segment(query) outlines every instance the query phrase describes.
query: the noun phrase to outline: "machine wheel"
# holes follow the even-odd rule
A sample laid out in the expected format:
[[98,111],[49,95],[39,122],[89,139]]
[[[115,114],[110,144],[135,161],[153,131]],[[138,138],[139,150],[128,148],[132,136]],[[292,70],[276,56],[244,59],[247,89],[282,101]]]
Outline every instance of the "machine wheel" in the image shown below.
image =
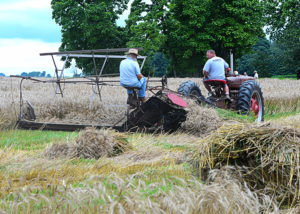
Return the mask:
[[260,122],[264,121],[264,100],[261,88],[257,82],[252,80],[251,80],[243,82],[240,88],[237,101],[237,110],[242,114],[246,114],[250,112],[251,112],[257,117],[256,122]]
[[202,95],[201,91],[197,83],[194,82],[189,80],[190,81],[186,81],[182,83],[181,83],[178,89],[178,93],[182,94],[183,95],[188,96],[192,95],[197,97],[201,97]]

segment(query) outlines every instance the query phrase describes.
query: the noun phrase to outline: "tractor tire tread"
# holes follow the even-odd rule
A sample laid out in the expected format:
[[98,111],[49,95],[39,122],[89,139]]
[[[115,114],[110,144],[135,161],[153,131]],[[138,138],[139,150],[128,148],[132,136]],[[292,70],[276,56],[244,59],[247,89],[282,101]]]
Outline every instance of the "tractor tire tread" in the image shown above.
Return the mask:
[[261,88],[257,82],[253,80],[249,80],[242,83],[242,84],[239,91],[237,101],[236,109],[242,114],[246,114],[250,111],[251,107],[251,99],[254,92],[255,91],[258,93],[261,98],[262,104],[262,122],[264,119],[264,101],[263,94]]
[[198,97],[202,96],[202,95],[199,85],[197,83],[190,80],[186,81],[180,84],[180,85],[177,91],[178,93],[184,95],[184,96],[188,96],[192,94],[192,92],[196,92]]

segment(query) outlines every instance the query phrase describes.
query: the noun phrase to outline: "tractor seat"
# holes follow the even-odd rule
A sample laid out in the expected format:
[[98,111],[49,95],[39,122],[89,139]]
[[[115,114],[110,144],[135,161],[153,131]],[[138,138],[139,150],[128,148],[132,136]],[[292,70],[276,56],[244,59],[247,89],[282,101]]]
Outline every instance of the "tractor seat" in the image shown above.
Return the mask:
[[226,80],[214,79],[208,79],[210,80],[205,80],[204,82],[212,86],[217,86],[215,87],[220,86],[224,86],[226,84]]

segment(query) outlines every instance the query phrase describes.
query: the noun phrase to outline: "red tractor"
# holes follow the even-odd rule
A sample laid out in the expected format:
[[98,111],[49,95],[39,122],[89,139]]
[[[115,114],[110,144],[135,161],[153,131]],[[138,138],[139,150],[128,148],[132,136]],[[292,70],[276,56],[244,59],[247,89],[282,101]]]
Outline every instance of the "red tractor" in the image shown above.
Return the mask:
[[[227,75],[225,80],[205,80],[211,87],[213,92],[211,96],[205,98],[202,94],[198,84],[192,81],[186,81],[181,84],[178,89],[178,93],[187,96],[195,97],[200,102],[204,102],[219,108],[235,110],[239,113],[244,114],[252,114],[256,116],[256,121],[260,122],[264,120],[264,100],[261,88],[258,82],[252,77],[241,75],[236,76],[232,75]],[[228,83],[229,91],[231,100],[226,99],[224,88],[224,84]]]

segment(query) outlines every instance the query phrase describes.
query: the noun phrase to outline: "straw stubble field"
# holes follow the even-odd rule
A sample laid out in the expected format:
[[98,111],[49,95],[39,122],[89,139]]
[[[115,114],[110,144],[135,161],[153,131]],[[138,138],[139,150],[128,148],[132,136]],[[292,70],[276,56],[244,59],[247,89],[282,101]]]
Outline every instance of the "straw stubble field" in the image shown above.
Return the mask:
[[[197,106],[192,101],[188,101],[190,107],[187,120],[178,133],[170,134],[118,133],[114,131],[88,129],[78,133],[27,131],[13,130],[13,126],[18,116],[19,79],[0,78],[0,127],[4,131],[0,131],[0,213],[89,213],[126,213],[130,212],[175,213],[299,213],[300,175],[300,133],[298,129],[300,124],[297,113],[299,109],[299,94],[300,86],[296,80],[263,79],[259,81],[264,92],[266,113],[273,119],[262,125],[253,124],[226,117],[215,110]],[[54,85],[38,84],[26,81],[24,84],[23,97],[34,105],[39,121],[68,122],[77,123],[112,124],[118,121],[125,113],[126,91],[119,87],[102,87],[102,103],[96,97],[90,106],[91,86],[81,85],[66,85],[64,89],[65,99],[58,98],[53,103]],[[169,79],[169,87],[174,90],[186,79]],[[206,93],[200,79],[191,79],[200,85],[203,93]]]

